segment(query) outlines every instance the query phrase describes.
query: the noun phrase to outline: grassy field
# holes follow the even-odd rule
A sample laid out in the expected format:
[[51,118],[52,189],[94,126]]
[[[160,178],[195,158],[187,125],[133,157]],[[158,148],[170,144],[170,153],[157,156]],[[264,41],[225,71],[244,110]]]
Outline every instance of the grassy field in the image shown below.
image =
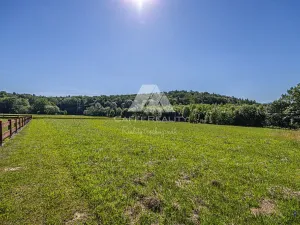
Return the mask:
[[74,117],[47,118],[37,117],[12,140],[7,141],[0,151],[0,224],[187,224],[300,224],[300,132],[269,129],[221,126],[182,123],[140,122],[117,121],[107,119],[78,119]]
[[[0,116],[0,121],[5,122],[9,119],[6,118],[1,118]],[[7,126],[6,128],[2,128],[2,133],[3,133],[8,130]],[[1,150],[0,149],[0,151],[1,151]]]

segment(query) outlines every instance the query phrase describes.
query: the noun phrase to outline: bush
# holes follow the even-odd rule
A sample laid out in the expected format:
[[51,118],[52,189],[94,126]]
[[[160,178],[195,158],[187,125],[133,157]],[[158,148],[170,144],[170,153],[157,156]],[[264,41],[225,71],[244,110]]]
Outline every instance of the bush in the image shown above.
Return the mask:
[[44,112],[49,115],[55,115],[60,113],[60,109],[56,106],[50,105],[46,105],[44,109]]

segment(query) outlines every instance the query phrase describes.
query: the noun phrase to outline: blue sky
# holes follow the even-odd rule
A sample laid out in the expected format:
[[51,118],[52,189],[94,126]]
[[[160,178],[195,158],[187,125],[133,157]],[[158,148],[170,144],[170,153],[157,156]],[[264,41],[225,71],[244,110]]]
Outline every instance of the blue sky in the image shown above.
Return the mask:
[[142,13],[128,0],[35,0],[1,0],[0,5],[0,89],[11,92],[53,95],[69,95],[84,94],[88,95],[136,93],[142,84],[157,84],[162,91],[177,90],[186,90],[205,91],[253,99],[263,103],[276,99],[289,88],[300,82],[300,1],[266,0],[154,0],[145,4]]

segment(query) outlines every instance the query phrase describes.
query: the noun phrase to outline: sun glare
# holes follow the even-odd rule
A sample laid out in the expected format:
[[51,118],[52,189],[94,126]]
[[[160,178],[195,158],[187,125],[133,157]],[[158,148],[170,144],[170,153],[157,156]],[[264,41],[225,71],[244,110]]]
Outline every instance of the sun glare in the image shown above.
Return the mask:
[[152,1],[154,0],[127,0],[130,2],[136,7],[139,12],[140,12],[144,9],[146,5]]

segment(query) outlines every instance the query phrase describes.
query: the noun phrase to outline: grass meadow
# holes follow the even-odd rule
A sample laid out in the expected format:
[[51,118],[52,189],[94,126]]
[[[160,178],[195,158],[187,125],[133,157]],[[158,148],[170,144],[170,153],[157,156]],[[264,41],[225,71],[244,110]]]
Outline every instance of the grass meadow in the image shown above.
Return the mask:
[[36,117],[17,135],[0,148],[0,224],[217,224],[300,224],[300,135],[299,131],[193,124],[188,123],[124,121],[91,117],[49,116],[51,117]]

